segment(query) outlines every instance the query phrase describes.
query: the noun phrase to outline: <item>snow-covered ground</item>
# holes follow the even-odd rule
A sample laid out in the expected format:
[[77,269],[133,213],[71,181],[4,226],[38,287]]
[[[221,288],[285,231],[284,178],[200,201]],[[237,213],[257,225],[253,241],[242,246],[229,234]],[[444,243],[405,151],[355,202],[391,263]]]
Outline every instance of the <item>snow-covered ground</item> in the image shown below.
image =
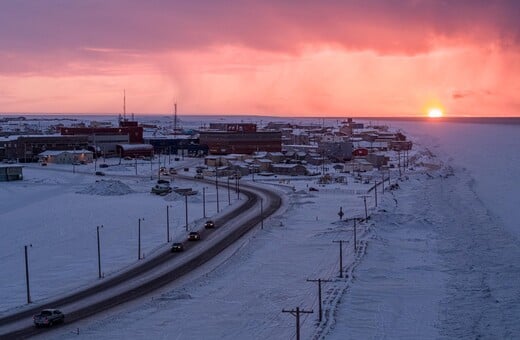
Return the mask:
[[[75,338],[244,339],[286,339],[295,337],[295,317],[281,311],[299,308],[315,311],[301,317],[302,339],[391,338],[520,338],[520,327],[517,320],[520,316],[520,254],[519,229],[520,211],[514,209],[519,185],[520,163],[516,150],[520,150],[519,127],[486,125],[409,123],[401,122],[401,126],[419,143],[415,160],[425,165],[407,173],[398,190],[379,192],[379,206],[374,208],[373,194],[367,199],[372,219],[358,226],[359,251],[353,252],[353,222],[339,221],[338,212],[341,206],[347,218],[364,215],[363,200],[352,189],[356,183],[319,186],[311,180],[267,181],[263,184],[283,190],[287,197],[282,211],[221,255],[191,274],[156,293],[84,321],[48,332],[43,338]],[[72,196],[89,196],[84,205],[89,208],[95,201],[115,198],[75,193],[91,184],[87,175],[78,184],[71,174],[61,174],[58,185],[44,184],[40,198],[63,194],[63,187],[79,187],[68,192]],[[22,244],[32,242],[31,255],[35,250],[34,242],[27,238],[28,227],[17,239],[3,241],[17,256],[6,269],[20,268],[18,283],[1,291],[3,296],[18,288],[18,299],[24,299]],[[85,265],[92,280],[96,280],[95,225],[109,223],[95,220],[90,225],[92,257]],[[323,284],[324,321],[317,324],[317,284],[305,280],[318,278],[332,280]],[[32,196],[17,188],[1,197],[13,197],[7,204],[15,209]],[[164,199],[152,196],[160,202],[156,247],[164,242]],[[339,246],[337,240],[345,240],[343,261],[346,277],[338,278]],[[124,181],[135,192],[123,196],[139,195],[139,182]],[[135,261],[135,246],[133,241],[124,260]],[[137,227],[137,216],[126,217],[131,230]],[[514,150],[506,157],[492,150]],[[125,210],[127,215],[141,210],[134,206]],[[121,239],[116,239],[114,251],[121,247]],[[315,186],[320,191],[310,192],[308,186]],[[494,136],[493,143],[481,136]],[[154,218],[146,215],[145,223]],[[45,234],[35,238],[45,240]]]
[[[11,309],[26,303],[24,255],[24,245],[31,245],[28,249],[31,297],[33,303],[98,281],[97,238],[96,227],[103,225],[100,231],[102,270],[105,275],[110,275],[135,263],[138,256],[138,225],[141,218],[141,252],[145,258],[165,246],[167,242],[167,206],[169,206],[170,237],[173,241],[186,239],[185,200],[183,196],[173,193],[163,196],[152,195],[150,191],[157,179],[154,170],[154,180],[150,180],[150,164],[139,164],[137,177],[133,161],[119,165],[117,160],[110,160],[106,163],[115,165],[102,169],[107,176],[94,176],[94,164],[76,166],[74,174],[71,165],[49,164],[46,168],[34,163],[24,166],[24,181],[4,182],[0,185],[0,217],[2,227],[0,231],[0,272],[0,310],[2,314]],[[202,190],[206,186],[206,213],[208,217],[217,214],[215,187],[176,179],[170,185],[198,190],[198,195],[188,196],[189,229],[199,228],[204,224]],[[220,212],[228,210],[227,181],[219,189]],[[200,159],[187,159],[171,165],[181,168],[190,167],[190,172],[179,171],[194,176],[193,164],[200,163]],[[233,193],[230,197],[232,203],[237,202],[237,195]]]

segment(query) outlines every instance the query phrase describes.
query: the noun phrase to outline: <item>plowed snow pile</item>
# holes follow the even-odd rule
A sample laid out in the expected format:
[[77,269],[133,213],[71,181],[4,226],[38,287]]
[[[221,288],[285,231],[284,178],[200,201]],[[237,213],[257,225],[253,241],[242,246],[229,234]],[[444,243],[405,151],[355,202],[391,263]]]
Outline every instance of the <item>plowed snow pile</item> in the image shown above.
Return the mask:
[[77,193],[95,195],[108,196],[125,195],[134,192],[129,186],[122,182],[118,180],[99,180],[94,183],[77,192]]

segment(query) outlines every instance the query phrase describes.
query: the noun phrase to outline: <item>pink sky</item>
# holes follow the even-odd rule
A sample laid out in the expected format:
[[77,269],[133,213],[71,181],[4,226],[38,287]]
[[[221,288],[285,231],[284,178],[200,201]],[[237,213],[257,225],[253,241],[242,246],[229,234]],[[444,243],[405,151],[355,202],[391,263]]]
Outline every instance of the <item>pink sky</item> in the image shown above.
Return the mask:
[[257,114],[295,116],[421,116],[433,105],[442,108],[448,116],[520,116],[520,24],[520,4],[514,1],[444,1],[440,0],[336,1],[219,1],[114,1],[107,2],[98,0],[70,1],[51,0],[40,2],[21,0],[0,5],[0,112],[99,113],[118,113],[122,111],[122,92],[126,88],[128,113],[171,113],[174,100],[178,102],[180,114]]

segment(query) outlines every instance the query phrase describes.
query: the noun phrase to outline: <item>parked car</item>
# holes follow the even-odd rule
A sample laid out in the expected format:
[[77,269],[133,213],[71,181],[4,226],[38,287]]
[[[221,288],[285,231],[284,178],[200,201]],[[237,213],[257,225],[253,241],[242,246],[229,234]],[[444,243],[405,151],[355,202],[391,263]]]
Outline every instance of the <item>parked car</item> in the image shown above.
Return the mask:
[[183,170],[186,172],[190,171],[189,170],[188,166],[187,168],[186,166]]
[[105,176],[105,173],[101,171],[96,171],[95,174],[97,176]]
[[45,326],[52,326],[53,324],[62,323],[64,322],[65,317],[63,313],[57,309],[44,309],[38,314],[33,316],[33,321],[36,327]]
[[132,157],[128,156],[126,156],[125,155],[124,160],[132,160]]
[[194,176],[194,179],[204,179],[204,176],[202,174],[198,173]]
[[47,163],[46,162],[42,162],[41,165],[42,166],[47,166]]
[[182,252],[184,249],[183,244],[178,242],[177,243],[173,243],[171,247],[171,252]]
[[170,168],[169,171],[170,175],[174,175],[177,174],[177,170],[174,168]]
[[107,168],[110,166],[108,164],[104,163],[103,163],[98,166],[101,168]]
[[189,241],[197,241],[201,240],[201,237],[199,233],[197,232],[190,232],[188,238]]
[[211,220],[207,220],[209,221],[206,221],[204,226],[206,229],[210,229],[215,228],[215,223]]
[[318,189],[313,187],[309,187],[309,191],[316,191],[314,192],[320,191]]
[[163,179],[159,179],[158,181],[157,179],[157,184],[168,184],[169,186],[170,182],[170,181]]

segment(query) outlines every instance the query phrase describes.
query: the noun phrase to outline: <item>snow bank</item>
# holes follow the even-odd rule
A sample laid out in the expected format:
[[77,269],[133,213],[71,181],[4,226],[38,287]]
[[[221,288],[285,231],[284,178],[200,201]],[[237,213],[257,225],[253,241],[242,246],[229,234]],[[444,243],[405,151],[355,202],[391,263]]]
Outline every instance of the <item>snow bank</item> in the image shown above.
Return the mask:
[[129,194],[134,192],[129,186],[122,182],[118,180],[97,180],[96,182],[88,186],[81,190],[76,192],[80,194],[85,194],[107,196],[113,196],[124,195]]

